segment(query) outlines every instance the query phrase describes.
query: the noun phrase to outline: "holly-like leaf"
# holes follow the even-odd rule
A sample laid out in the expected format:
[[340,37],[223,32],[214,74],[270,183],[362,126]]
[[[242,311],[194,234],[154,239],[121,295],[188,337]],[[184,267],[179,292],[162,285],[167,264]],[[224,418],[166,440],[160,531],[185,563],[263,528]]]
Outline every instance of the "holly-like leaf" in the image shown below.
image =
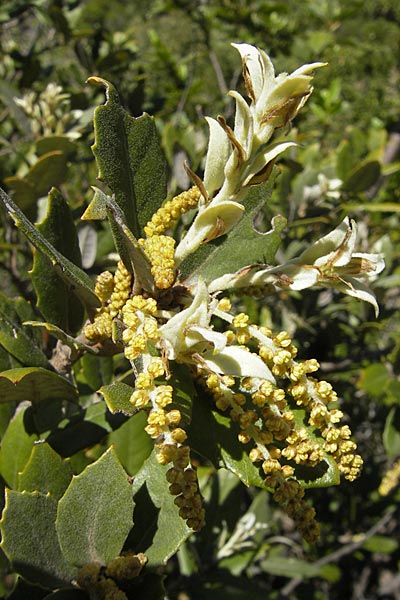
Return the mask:
[[62,398],[64,400],[72,402],[77,400],[78,393],[76,388],[68,381],[56,373],[39,367],[23,367],[0,372],[0,402],[7,402],[11,401],[20,402],[28,400],[35,404],[49,400]]
[[[32,282],[36,292],[39,309],[47,321],[59,327],[67,332],[77,332],[82,325],[84,314],[83,306],[77,297],[69,292],[68,286],[56,273],[49,258],[37,249],[34,254],[32,273]],[[38,231],[64,256],[77,266],[81,268],[81,257],[76,229],[70,209],[60,192],[54,188],[49,193],[46,217],[37,226]]]
[[185,522],[179,515],[178,508],[174,502],[174,498],[169,492],[166,477],[166,471],[170,467],[158,464],[154,450],[136,475],[133,484],[133,492],[136,505],[134,514],[135,526],[129,540],[134,546],[136,551],[144,552],[148,559],[148,566],[165,564],[172,555],[176,553],[179,548],[192,532]]
[[109,411],[114,414],[120,412],[127,415],[132,415],[137,411],[130,401],[133,391],[132,387],[122,382],[116,381],[108,385],[103,386],[98,390],[103,396]]
[[23,470],[30,456],[34,443],[39,437],[35,434],[27,433],[24,423],[26,408],[17,413],[11,420],[2,439],[0,451],[0,472],[7,485],[13,489],[17,488],[19,472]]
[[204,394],[194,399],[192,409],[192,423],[188,430],[188,442],[191,448],[201,456],[212,462],[215,467],[224,467],[233,473],[247,486],[254,485],[258,487],[264,487],[263,482],[259,469],[250,460],[246,446],[240,443],[237,436],[238,432],[237,427],[229,417],[212,410],[211,400]]
[[90,77],[87,82],[106,87],[106,103],[96,108],[94,116],[95,142],[93,149],[99,170],[98,178],[106,183],[114,195],[116,202],[122,211],[127,225],[136,237],[142,237],[143,228],[152,215],[160,206],[166,195],[167,175],[166,161],[161,149],[157,131],[153,118],[146,114],[136,118],[131,117],[122,106],[116,89],[108,82],[98,77]]
[[76,569],[67,563],[61,552],[57,536],[55,525],[57,510],[57,500],[51,496],[36,492],[18,492],[11,490],[6,490],[6,503],[1,523],[2,541],[1,546],[16,571],[29,581],[50,588],[57,588],[70,583],[76,576]]
[[265,233],[258,232],[254,227],[254,219],[270,197],[273,187],[273,177],[265,184],[253,187],[242,202],[245,207],[244,215],[233,228],[226,235],[204,244],[196,251],[187,257],[180,266],[181,274],[181,279],[190,284],[194,283],[201,276],[207,283],[228,273],[235,273],[245,266],[257,263],[273,263],[275,255],[281,241],[281,232],[286,224],[286,218],[277,215],[272,221],[272,229]]
[[24,214],[5,192],[0,187],[0,199],[16,225],[25,235],[35,248],[43,253],[51,261],[52,267],[65,282],[67,284],[69,292],[76,294],[87,307],[92,308],[100,306],[100,302],[94,292],[94,285],[89,276],[76,265],[60,253],[34,226]]
[[22,323],[27,318],[31,318],[35,315],[30,305],[22,298],[9,298],[0,292],[0,344],[8,353],[19,361],[19,363],[37,367],[44,367],[48,366],[48,361],[44,353],[40,347],[40,339],[36,333],[26,330]]
[[110,448],[99,460],[89,466],[79,475],[73,478],[66,492],[59,502],[57,514],[56,527],[62,551],[69,563],[79,567],[92,562],[103,564],[118,556],[133,525],[132,519],[134,504],[132,498],[132,490],[126,473],[119,462],[114,450]]
[[31,492],[38,491],[45,495],[49,494],[57,500],[61,498],[65,492],[72,478],[73,473],[70,464],[64,460],[45,442],[41,442],[34,445],[30,457],[23,470],[19,475],[18,487],[18,491],[26,491]]

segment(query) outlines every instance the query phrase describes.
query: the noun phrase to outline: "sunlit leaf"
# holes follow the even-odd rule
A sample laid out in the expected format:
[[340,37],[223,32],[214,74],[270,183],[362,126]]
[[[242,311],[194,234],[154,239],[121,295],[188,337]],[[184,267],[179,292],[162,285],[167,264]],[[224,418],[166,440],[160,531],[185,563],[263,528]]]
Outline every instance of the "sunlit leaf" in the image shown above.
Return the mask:
[[178,508],[174,503],[174,498],[169,492],[165,476],[169,467],[160,465],[157,461],[153,451],[140,470],[136,475],[133,484],[133,492],[136,505],[134,516],[135,524],[130,541],[134,544],[136,551],[142,551],[147,555],[149,566],[165,564],[192,532],[178,513]]
[[0,451],[0,472],[7,485],[15,490],[18,486],[18,482],[19,472],[23,470],[31,454],[34,443],[39,437],[35,434],[27,431],[24,424],[26,408],[19,411],[11,420],[6,430],[2,440]]
[[31,455],[23,470],[19,475],[18,491],[40,492],[45,495],[49,494],[57,500],[61,498],[69,484],[73,474],[69,463],[62,459],[47,443],[42,442],[34,445],[32,451]]
[[127,225],[136,237],[142,236],[144,226],[165,199],[167,178],[166,162],[160,147],[158,135],[154,121],[149,115],[145,114],[137,118],[130,117],[122,106],[116,90],[110,83],[98,77],[90,77],[88,82],[105,87],[107,100],[105,104],[96,108],[94,117],[95,141],[93,148],[99,171],[98,177],[108,185],[124,215]]
[[56,526],[59,539],[63,554],[70,563],[77,566],[82,566],[88,563],[97,562],[105,564],[120,553],[126,538],[133,525],[132,519],[134,504],[132,498],[132,490],[126,473],[119,462],[114,450],[110,448],[99,460],[89,466],[79,475],[74,477],[58,506]]
[[61,552],[57,536],[55,525],[57,510],[57,500],[50,496],[37,492],[17,492],[10,490],[6,490],[6,504],[1,522],[2,542],[2,548],[12,563],[17,572],[24,576],[28,581],[52,588],[57,588],[70,582],[76,575],[76,571],[65,559]]
[[77,389],[68,381],[56,373],[39,367],[24,367],[3,371],[0,375],[0,402],[6,402],[11,401],[20,402],[28,400],[35,404],[48,400],[60,398],[72,402],[77,400]]

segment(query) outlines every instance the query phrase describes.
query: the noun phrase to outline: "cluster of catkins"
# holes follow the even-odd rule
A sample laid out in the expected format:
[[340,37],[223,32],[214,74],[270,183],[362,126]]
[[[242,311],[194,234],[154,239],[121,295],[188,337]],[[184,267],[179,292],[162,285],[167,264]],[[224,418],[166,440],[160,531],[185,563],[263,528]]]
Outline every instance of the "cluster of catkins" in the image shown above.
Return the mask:
[[[317,360],[296,361],[297,350],[287,332],[273,333],[270,329],[250,324],[248,315],[244,313],[234,315],[230,301],[227,297],[220,299],[213,311],[214,316],[227,323],[224,333],[228,345],[245,349],[261,358],[275,378],[276,383],[259,377],[235,377],[214,372],[201,358],[186,354],[175,359],[179,362],[186,362],[196,380],[213,400],[217,409],[229,415],[236,425],[238,438],[248,450],[250,459],[263,473],[265,486],[273,491],[273,498],[295,521],[304,539],[315,541],[318,536],[318,525],[315,520],[315,512],[304,499],[304,491],[295,477],[297,464],[316,468],[330,454],[345,478],[351,481],[357,477],[362,464],[361,456],[355,454],[356,444],[350,440],[351,432],[347,425],[340,425],[343,414],[336,406],[338,397],[328,382],[316,380],[312,375],[319,367]],[[145,430],[154,441],[158,460],[162,465],[170,465],[166,477],[180,514],[194,531],[200,530],[204,524],[204,514],[196,473],[190,461],[190,452],[180,410],[174,404],[174,390],[170,383],[170,368],[160,328],[171,314],[176,314],[182,307],[174,304],[174,294],[169,295],[170,305],[165,310],[167,293],[176,283],[177,276],[174,266],[174,239],[165,233],[184,212],[195,207],[200,195],[199,189],[195,187],[171,200],[156,212],[145,228],[146,238],[139,241],[151,263],[157,294],[133,293],[132,277],[121,260],[114,275],[107,271],[98,276],[95,291],[102,305],[83,332],[91,344],[114,343],[134,366],[140,364],[131,398],[134,408],[146,411],[148,416]],[[306,416],[300,424],[296,420],[295,415],[301,408]]]

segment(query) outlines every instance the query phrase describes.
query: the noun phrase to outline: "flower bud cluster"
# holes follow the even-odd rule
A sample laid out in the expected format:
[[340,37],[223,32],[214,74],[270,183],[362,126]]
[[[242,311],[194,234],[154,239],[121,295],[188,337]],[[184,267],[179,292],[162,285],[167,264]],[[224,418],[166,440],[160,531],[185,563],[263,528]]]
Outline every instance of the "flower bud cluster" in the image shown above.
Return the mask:
[[158,338],[158,325],[155,317],[157,310],[157,302],[152,298],[145,298],[141,295],[134,295],[126,301],[121,311],[121,318],[125,328],[122,334],[122,339],[124,343],[124,352],[127,359],[133,361],[146,351],[148,342],[156,342]]
[[304,490],[297,481],[292,479],[288,480],[283,478],[280,473],[274,473],[266,478],[265,484],[274,490],[273,498],[296,524],[297,529],[304,539],[310,543],[314,543],[318,540],[320,532],[319,525],[315,519],[315,509],[308,504],[304,499]]
[[140,575],[143,568],[147,562],[147,558],[144,554],[140,553],[136,555],[125,554],[112,559],[105,567],[98,563],[90,563],[83,566],[78,572],[77,581],[78,586],[89,593],[90,597],[103,598],[106,600],[127,600],[128,596],[120,588],[118,584],[123,584],[131,581]]
[[393,490],[399,485],[400,479],[400,460],[399,458],[385,474],[380,484],[378,491],[381,496],[386,496],[390,494],[392,490]]
[[84,328],[84,333],[87,339],[94,343],[112,338],[112,321],[118,314],[131,294],[132,278],[122,261],[119,261],[114,276],[106,270],[97,277],[95,288],[95,292],[101,302],[102,306],[97,311],[92,323],[88,323]]
[[150,237],[145,239],[140,239],[139,243],[143,246],[145,253],[149,259],[151,264],[151,273],[153,276],[156,287],[160,289],[167,289],[171,287],[175,280],[175,261],[174,257],[175,241],[171,236],[154,234]]
[[195,531],[198,531],[204,527],[205,523],[204,517],[205,513],[202,507],[202,500],[199,490],[196,471],[190,465],[190,449],[186,446],[180,446],[177,450],[173,461],[173,465],[167,472],[166,476],[171,494],[176,495],[175,503],[179,508],[179,514],[187,523],[187,525]]

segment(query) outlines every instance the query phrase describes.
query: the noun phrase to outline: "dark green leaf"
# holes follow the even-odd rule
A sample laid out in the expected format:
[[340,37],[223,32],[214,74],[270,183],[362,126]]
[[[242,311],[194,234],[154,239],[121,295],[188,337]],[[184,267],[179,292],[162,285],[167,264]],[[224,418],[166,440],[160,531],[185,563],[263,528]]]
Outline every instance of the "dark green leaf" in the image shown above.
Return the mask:
[[56,533],[55,522],[57,511],[57,500],[38,492],[17,492],[10,490],[6,490],[6,504],[1,522],[2,540],[2,548],[12,563],[17,572],[29,581],[50,588],[55,588],[70,582],[76,575],[76,570],[67,563],[61,552]]
[[77,400],[77,390],[71,383],[56,373],[39,367],[24,367],[3,371],[0,375],[0,401],[5,402],[11,401],[20,402],[28,400],[35,404],[48,400],[61,398],[68,401],[73,402]]
[[86,353],[81,358],[79,362],[79,374],[76,375],[91,387],[90,388],[94,391],[98,391],[100,387],[111,382],[113,374],[113,356],[108,356],[100,357]]
[[130,476],[134,476],[140,469],[145,461],[150,455],[154,445],[152,440],[144,430],[147,423],[147,414],[143,411],[141,411],[131,417],[120,427],[108,435],[108,442],[113,445],[121,463],[124,468]]
[[386,366],[381,363],[377,363],[373,364],[369,364],[366,368],[362,370],[357,386],[373,397],[375,396],[379,397],[384,394],[388,385],[391,380],[391,376]]
[[136,237],[142,237],[144,226],[165,199],[167,178],[166,162],[160,147],[159,139],[154,121],[149,115],[145,114],[138,118],[132,118],[122,107],[116,90],[110,83],[98,77],[90,77],[88,82],[105,87],[107,100],[105,104],[96,108],[94,117],[95,135],[95,142],[93,149],[97,162],[99,171],[98,177],[108,185],[115,197],[117,203],[124,215],[127,225]]
[[260,563],[264,572],[283,577],[292,578],[297,577],[302,578],[318,577],[320,568],[303,560],[294,558],[289,558],[285,556],[280,557],[273,557],[265,559]]
[[377,553],[391,554],[395,552],[398,548],[399,544],[398,540],[392,538],[387,536],[381,535],[372,535],[362,546],[362,548],[370,552]]
[[362,192],[367,190],[377,182],[381,173],[381,166],[379,162],[374,160],[369,160],[358,165],[353,169],[352,169],[343,183],[343,189],[350,192],[357,193]]
[[57,273],[68,285],[68,289],[77,295],[81,300],[85,304],[89,307],[98,307],[100,303],[97,297],[94,293],[94,284],[87,274],[56,250],[52,244],[39,232],[18,207],[0,187],[0,198],[9,214],[14,221],[16,225],[24,234],[32,244],[36,248],[45,254],[50,260],[54,269]]
[[243,267],[258,263],[273,263],[276,252],[281,242],[281,231],[286,225],[286,218],[278,216],[272,220],[272,229],[266,233],[261,233],[255,230],[254,221],[261,208],[265,205],[271,195],[273,187],[273,177],[265,184],[252,187],[242,202],[246,209],[243,216],[227,235],[202,245],[199,249],[185,259],[180,266],[182,274],[180,279],[195,282],[200,275],[207,283],[227,273],[235,273]]
[[[70,140],[67,136],[61,135],[47,135],[47,136],[40,138],[36,141],[36,146],[37,154],[40,156],[47,154],[51,152],[58,151],[62,153],[66,156],[69,156],[75,153],[77,147],[76,142]],[[50,185],[57,185],[53,181]]]
[[126,473],[119,462],[114,450],[110,448],[99,460],[89,466],[79,475],[74,477],[66,492],[59,503],[56,523],[57,531],[63,553],[67,560],[73,565],[80,566],[93,562],[105,564],[120,553],[126,538],[133,525],[132,519],[134,504],[132,498],[132,490]]
[[264,487],[262,478],[259,470],[251,461],[248,455],[248,448],[240,443],[237,436],[238,432],[237,427],[229,417],[221,414],[211,408],[211,401],[205,394],[193,400],[192,424],[188,429],[188,438],[190,447],[201,456],[209,460],[217,467],[224,467],[236,475],[247,486],[254,485],[260,487]]
[[165,564],[192,532],[183,519],[179,516],[178,508],[174,503],[174,497],[169,493],[168,486],[165,476],[169,467],[160,465],[157,461],[153,451],[141,469],[136,475],[133,484],[133,492],[136,505],[134,516],[135,526],[132,533],[135,550],[146,553],[149,566]]
[[[49,258],[37,249],[34,254],[32,273],[32,282],[35,289],[38,301],[38,307],[46,320],[69,333],[78,331],[82,325],[84,314],[83,306],[77,297],[69,292],[68,286],[56,273]],[[46,217],[37,226],[38,231],[50,242],[55,249],[77,266],[81,267],[81,257],[76,229],[74,223],[70,209],[61,194],[54,187],[49,194]]]
[[18,485],[19,472],[23,470],[30,456],[34,443],[39,437],[35,434],[29,434],[24,425],[24,420],[26,409],[18,411],[10,422],[8,427],[3,437],[0,452],[0,472],[7,485],[11,488],[16,489]]
[[45,442],[34,444],[31,455],[23,470],[19,475],[18,491],[40,492],[45,495],[49,494],[57,500],[61,498],[65,492],[72,478],[73,473],[69,463],[64,460]]
[[34,314],[29,304],[22,298],[8,298],[0,292],[0,345],[11,355],[17,359],[20,363],[38,367],[48,367],[48,361],[40,346],[40,342],[36,333],[28,330],[23,326],[22,322],[27,318],[32,318]]

